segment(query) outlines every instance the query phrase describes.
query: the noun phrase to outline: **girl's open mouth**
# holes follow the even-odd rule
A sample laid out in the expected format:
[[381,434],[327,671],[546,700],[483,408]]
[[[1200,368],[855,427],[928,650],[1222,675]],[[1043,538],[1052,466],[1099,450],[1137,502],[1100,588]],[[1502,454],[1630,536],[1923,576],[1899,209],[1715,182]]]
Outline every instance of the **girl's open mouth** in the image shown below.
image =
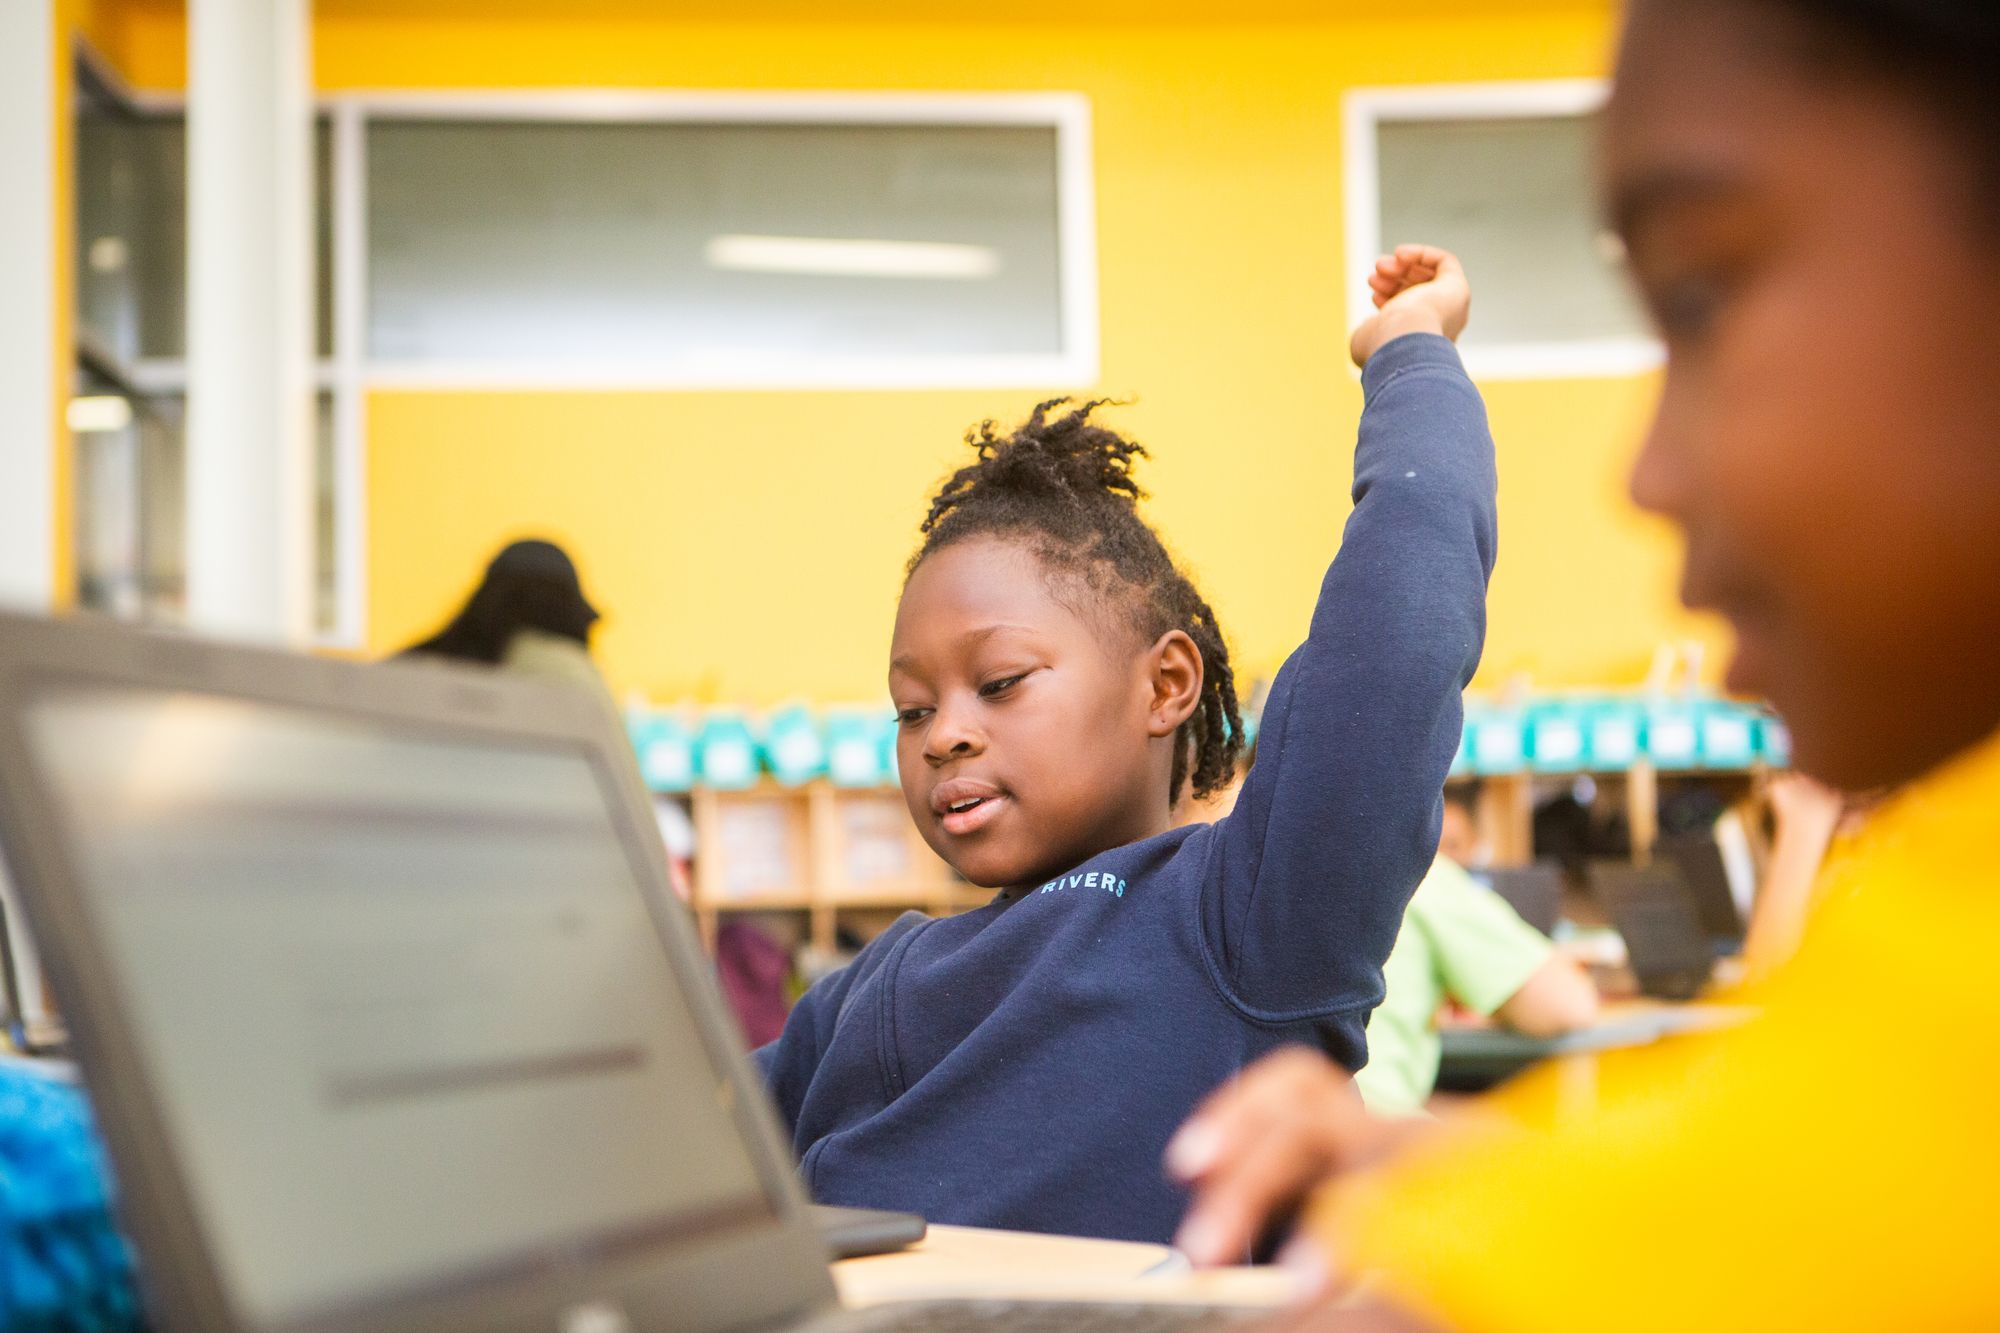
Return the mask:
[[996,795],[967,797],[949,804],[941,815],[941,823],[946,832],[955,836],[962,836],[975,832],[989,824],[1000,812],[1006,798]]

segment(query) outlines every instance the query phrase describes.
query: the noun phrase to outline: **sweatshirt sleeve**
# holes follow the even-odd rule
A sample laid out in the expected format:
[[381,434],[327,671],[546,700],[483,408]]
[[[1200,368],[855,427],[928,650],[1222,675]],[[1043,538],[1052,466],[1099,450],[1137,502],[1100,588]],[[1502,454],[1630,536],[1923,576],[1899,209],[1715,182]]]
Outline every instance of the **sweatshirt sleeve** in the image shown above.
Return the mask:
[[1417,334],[1397,338],[1377,351],[1362,376],[1366,400],[1355,457],[1354,508],[1320,592],[1307,639],[1276,676],[1262,716],[1256,759],[1234,811],[1213,830],[1201,909],[1204,940],[1225,991],[1251,1014],[1272,1020],[1348,1014],[1327,1033],[1334,1054],[1356,1069],[1365,1058],[1362,1018],[1381,998],[1381,974],[1407,902],[1432,862],[1437,843],[1442,785],[1462,736],[1462,693],[1478,663],[1484,635],[1485,595],[1496,552],[1496,464],[1484,407],[1452,344],[1441,336]]
[[751,1058],[774,1101],[788,1133],[796,1132],[800,1110],[855,988],[878,969],[893,942],[925,919],[918,913],[907,913],[873,941],[848,965],[819,979],[795,1004],[779,1037],[752,1052]]

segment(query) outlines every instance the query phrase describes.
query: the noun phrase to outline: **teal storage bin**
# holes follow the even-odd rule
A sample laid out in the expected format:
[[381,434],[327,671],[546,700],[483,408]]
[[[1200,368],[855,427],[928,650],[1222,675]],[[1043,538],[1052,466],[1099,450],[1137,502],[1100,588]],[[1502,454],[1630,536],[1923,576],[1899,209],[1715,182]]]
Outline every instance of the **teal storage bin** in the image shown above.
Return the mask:
[[696,772],[693,737],[683,720],[670,714],[641,713],[628,718],[628,729],[644,781],[651,790],[658,792],[685,792],[695,784]]
[[799,786],[820,776],[826,771],[826,747],[818,719],[810,709],[800,704],[777,710],[767,718],[763,730],[761,752],[765,766],[782,785]]
[[1765,713],[1758,718],[1758,757],[1766,764],[1774,768],[1790,768],[1792,761],[1792,739],[1787,724],[1775,714]]
[[1479,775],[1496,775],[1522,772],[1527,766],[1526,740],[1524,718],[1518,709],[1468,705],[1467,726],[1470,737],[1470,770]]
[[1589,749],[1593,768],[1599,771],[1618,771],[1630,768],[1642,755],[1643,709],[1635,699],[1602,699],[1593,704],[1587,721]]
[[1553,699],[1533,705],[1527,712],[1525,718],[1527,756],[1533,769],[1540,772],[1575,772],[1590,768],[1586,706],[1575,700]]
[[1240,717],[1244,748],[1246,752],[1256,744],[1260,720],[1260,716],[1255,712],[1243,710]]
[[1701,758],[1701,707],[1694,700],[1660,700],[1648,707],[1643,743],[1645,755],[1660,769],[1686,769],[1699,766]]
[[1460,743],[1448,771],[1448,777],[1458,777],[1469,775],[1472,771],[1472,728],[1469,712],[1462,725]]
[[1709,769],[1740,770],[1749,768],[1757,759],[1757,717],[1750,708],[1730,701],[1712,701],[1701,712],[1701,763]]
[[732,711],[717,711],[709,714],[703,723],[696,744],[696,763],[701,783],[718,790],[744,790],[755,786],[759,775],[756,743],[750,727],[742,715]]
[[827,775],[835,786],[851,789],[866,789],[890,784],[893,780],[892,770],[885,768],[881,733],[883,729],[881,715],[889,710],[885,703],[880,710],[843,709],[829,712],[824,720]]
[[885,785],[900,786],[900,769],[897,748],[900,726],[893,712],[883,714],[877,735],[879,761]]

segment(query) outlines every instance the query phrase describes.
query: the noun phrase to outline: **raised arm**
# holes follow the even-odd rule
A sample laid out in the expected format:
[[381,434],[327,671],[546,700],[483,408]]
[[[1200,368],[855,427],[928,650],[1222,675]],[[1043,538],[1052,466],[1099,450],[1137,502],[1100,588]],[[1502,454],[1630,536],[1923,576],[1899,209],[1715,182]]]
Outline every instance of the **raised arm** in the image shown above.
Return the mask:
[[[1355,457],[1354,508],[1320,594],[1307,639],[1277,675],[1263,714],[1256,760],[1236,809],[1213,833],[1203,910],[1204,935],[1235,1002],[1271,1017],[1371,1008],[1380,998],[1381,972],[1406,904],[1437,849],[1441,787],[1462,735],[1461,694],[1479,660],[1496,538],[1494,453],[1484,408],[1450,341],[1463,328],[1470,297],[1455,258],[1429,247],[1405,247],[1381,262],[1371,280],[1379,310],[1353,337],[1366,399]],[[1362,1059],[1357,1018],[1349,1051],[1337,1052],[1351,1065]]]

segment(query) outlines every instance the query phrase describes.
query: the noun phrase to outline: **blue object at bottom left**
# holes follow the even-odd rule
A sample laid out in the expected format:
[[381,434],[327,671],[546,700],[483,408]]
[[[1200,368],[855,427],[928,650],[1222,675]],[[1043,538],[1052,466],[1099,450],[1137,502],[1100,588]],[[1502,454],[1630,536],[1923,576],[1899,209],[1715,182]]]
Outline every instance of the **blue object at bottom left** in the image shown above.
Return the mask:
[[73,1333],[106,1333],[144,1328],[131,1250],[115,1224],[111,1170],[98,1139],[88,1099],[80,1086],[31,1065],[0,1058],[0,1330]]

